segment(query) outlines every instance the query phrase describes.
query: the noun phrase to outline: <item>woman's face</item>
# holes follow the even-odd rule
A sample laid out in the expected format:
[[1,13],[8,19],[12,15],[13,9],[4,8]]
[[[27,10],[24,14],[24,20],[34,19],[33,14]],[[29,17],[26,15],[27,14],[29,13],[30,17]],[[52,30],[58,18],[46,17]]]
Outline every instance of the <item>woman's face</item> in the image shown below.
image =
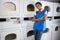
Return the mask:
[[36,7],[37,9],[41,9],[42,7],[40,4],[36,4]]

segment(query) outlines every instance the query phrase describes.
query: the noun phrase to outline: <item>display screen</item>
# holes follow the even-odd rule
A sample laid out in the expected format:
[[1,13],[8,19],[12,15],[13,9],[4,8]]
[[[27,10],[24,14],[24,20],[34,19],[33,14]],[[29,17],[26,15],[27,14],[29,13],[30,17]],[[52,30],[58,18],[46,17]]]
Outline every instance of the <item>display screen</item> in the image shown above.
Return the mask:
[[60,19],[60,16],[54,16],[54,19]]
[[26,21],[32,20],[33,17],[25,17],[24,20],[28,20]]
[[0,22],[2,22],[6,21],[6,18],[0,18]]

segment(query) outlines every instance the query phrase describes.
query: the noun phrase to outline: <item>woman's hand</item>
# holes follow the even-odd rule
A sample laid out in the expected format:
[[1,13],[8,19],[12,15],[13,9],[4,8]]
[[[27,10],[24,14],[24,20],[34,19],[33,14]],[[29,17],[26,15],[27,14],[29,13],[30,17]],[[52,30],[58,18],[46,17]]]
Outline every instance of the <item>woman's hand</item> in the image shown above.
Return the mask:
[[40,21],[41,19],[40,17],[39,19],[33,18],[32,21]]
[[33,17],[32,21],[36,21],[35,17],[34,19]]
[[34,15],[32,19],[32,21],[36,21],[36,15]]
[[34,18],[33,16],[32,21],[41,21],[42,19],[43,18],[38,18],[38,20],[34,14]]
[[37,18],[39,19],[36,19],[36,21],[41,21],[41,18]]

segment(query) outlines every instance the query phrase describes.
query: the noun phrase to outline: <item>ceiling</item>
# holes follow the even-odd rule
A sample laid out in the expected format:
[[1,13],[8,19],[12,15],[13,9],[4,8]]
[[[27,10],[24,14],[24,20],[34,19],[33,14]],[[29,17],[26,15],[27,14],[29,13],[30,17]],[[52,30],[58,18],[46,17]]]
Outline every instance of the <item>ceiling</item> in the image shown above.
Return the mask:
[[60,3],[60,0],[42,0],[44,1],[55,2]]

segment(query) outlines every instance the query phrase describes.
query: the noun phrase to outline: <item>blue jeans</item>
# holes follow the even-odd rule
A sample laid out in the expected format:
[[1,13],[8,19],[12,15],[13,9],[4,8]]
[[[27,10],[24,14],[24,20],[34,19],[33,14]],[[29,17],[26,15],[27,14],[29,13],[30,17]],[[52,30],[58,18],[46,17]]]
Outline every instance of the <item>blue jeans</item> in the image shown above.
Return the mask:
[[43,32],[44,31],[38,30],[34,30],[35,38],[35,40],[41,40],[41,39]]

